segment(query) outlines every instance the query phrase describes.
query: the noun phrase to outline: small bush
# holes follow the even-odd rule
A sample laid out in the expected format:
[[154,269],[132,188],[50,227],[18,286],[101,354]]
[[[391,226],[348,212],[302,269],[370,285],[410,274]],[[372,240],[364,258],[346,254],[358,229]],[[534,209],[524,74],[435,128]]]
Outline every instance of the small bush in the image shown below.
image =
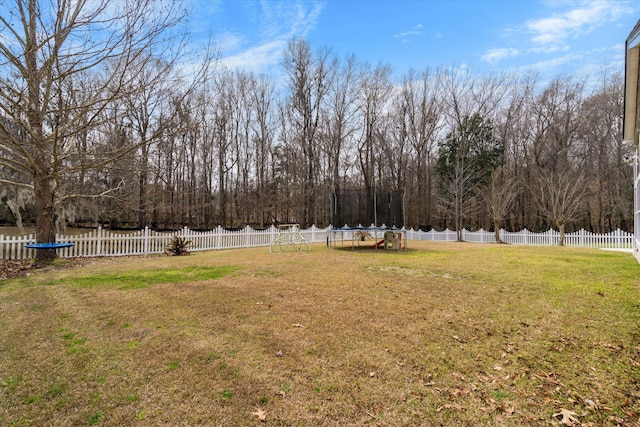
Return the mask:
[[187,248],[191,243],[191,241],[187,241],[185,238],[178,236],[174,236],[170,245],[167,246],[165,250],[166,253],[175,256],[189,255]]

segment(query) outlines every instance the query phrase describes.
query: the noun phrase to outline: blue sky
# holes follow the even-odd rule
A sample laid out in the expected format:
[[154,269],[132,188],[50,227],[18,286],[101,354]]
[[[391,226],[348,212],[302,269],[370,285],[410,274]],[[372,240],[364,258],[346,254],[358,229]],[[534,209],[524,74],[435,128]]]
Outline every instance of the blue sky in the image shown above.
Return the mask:
[[483,73],[496,71],[534,69],[545,79],[565,74],[598,76],[604,66],[623,71],[625,39],[640,18],[640,2],[617,0],[602,1],[540,0],[323,0],[191,0],[193,10],[192,35],[202,37],[211,33],[226,65],[256,72],[272,73],[277,71],[283,50],[291,37],[301,37],[309,41],[313,49],[327,47],[340,56],[355,54],[358,59],[375,64],[379,62],[389,63],[398,77],[411,68],[418,70],[441,67],[468,67],[474,72]]

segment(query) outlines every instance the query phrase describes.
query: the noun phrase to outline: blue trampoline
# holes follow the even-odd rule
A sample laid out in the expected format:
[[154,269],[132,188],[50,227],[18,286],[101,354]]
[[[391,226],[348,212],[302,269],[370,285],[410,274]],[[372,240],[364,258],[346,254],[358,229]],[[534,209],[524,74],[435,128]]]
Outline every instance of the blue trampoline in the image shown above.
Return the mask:
[[48,243],[41,243],[25,244],[24,247],[30,249],[56,249],[72,247],[74,246],[74,243],[63,243],[52,242]]

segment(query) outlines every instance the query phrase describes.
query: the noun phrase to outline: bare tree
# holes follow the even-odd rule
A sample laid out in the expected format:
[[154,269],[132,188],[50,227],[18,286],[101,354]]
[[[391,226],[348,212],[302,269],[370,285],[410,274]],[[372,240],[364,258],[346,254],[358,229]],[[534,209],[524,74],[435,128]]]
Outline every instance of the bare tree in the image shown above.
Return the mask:
[[[532,116],[531,112],[537,79],[537,75],[529,73],[521,76],[519,80],[512,83],[509,100],[504,103],[499,113],[496,117],[496,133],[505,145],[505,167],[508,171],[505,178],[513,178],[520,181],[528,181],[531,161],[529,155],[529,147]],[[530,196],[528,192],[520,191],[510,218],[514,227],[521,228],[526,224],[530,224],[528,218],[533,217],[536,209],[531,209]]]
[[577,165],[586,172],[594,191],[588,201],[589,208],[586,212],[588,216],[588,227],[595,232],[613,231],[617,228],[625,228],[627,222],[631,223],[633,175],[632,168],[624,163],[624,156],[633,156],[633,146],[623,143],[622,128],[623,93],[624,79],[620,73],[603,73],[601,84],[583,101],[581,109],[582,124],[578,131]]
[[270,210],[275,195],[270,185],[269,174],[272,168],[269,162],[271,156],[274,133],[274,121],[275,87],[274,82],[264,75],[254,78],[254,84],[251,96],[254,107],[252,126],[252,139],[255,151],[256,209],[258,213],[257,223],[261,228],[272,216]]
[[447,213],[453,215],[458,241],[462,241],[462,231],[464,227],[464,221],[465,217],[471,215],[478,186],[478,172],[474,164],[458,157],[450,166],[446,178],[441,178],[440,185],[440,208]]
[[[137,0],[122,2],[83,0],[72,1],[16,0],[7,13],[0,17],[0,67],[0,110],[5,120],[0,122],[0,148],[9,155],[0,158],[2,166],[23,176],[25,180],[0,179],[11,185],[25,185],[33,190],[36,210],[36,241],[51,242],[55,239],[55,207],[73,194],[60,194],[66,176],[80,169],[96,168],[112,162],[123,155],[123,151],[77,153],[72,142],[74,138],[99,121],[105,108],[116,99],[137,88],[133,87],[129,70],[147,55],[171,61],[181,49],[171,50],[181,39],[176,37],[179,24],[185,15],[179,4],[171,1]],[[96,82],[90,95],[81,99],[71,99],[74,83],[84,74],[90,74]],[[36,261],[43,262],[55,257],[55,250],[37,252]],[[18,136],[9,130],[7,122],[17,125],[21,131]]]
[[360,127],[361,133],[358,139],[358,153],[361,173],[368,197],[372,198],[375,193],[376,177],[380,172],[380,149],[379,144],[381,140],[382,128],[382,123],[393,87],[390,80],[391,68],[388,64],[378,64],[375,68],[366,72],[361,81],[361,90],[360,113],[362,125]]
[[353,147],[355,134],[357,130],[356,115],[358,111],[357,105],[358,87],[362,66],[352,54],[342,63],[336,59],[331,63],[335,71],[332,75],[334,80],[330,86],[327,98],[327,118],[323,124],[325,128],[323,132],[326,140],[323,146],[327,157],[327,163],[329,186],[329,191],[339,186],[341,179],[345,178],[353,161],[348,158],[353,155]]
[[150,53],[140,56],[138,61],[128,70],[127,79],[131,87],[126,89],[126,95],[121,98],[125,107],[123,113],[128,126],[132,128],[132,146],[139,147],[135,151],[137,163],[137,216],[138,228],[143,228],[147,225],[149,207],[147,202],[150,167],[149,166],[150,154],[154,147],[169,129],[176,134],[185,134],[183,127],[178,120],[172,122],[171,128],[165,125],[181,111],[181,100],[176,98],[176,94],[180,94],[180,77],[171,63],[154,59]]
[[504,170],[496,169],[492,173],[487,185],[481,191],[482,196],[494,226],[495,239],[496,243],[501,243],[500,234],[501,225],[509,211],[511,210],[518,195],[518,182],[516,178],[512,176],[505,176]]
[[291,143],[298,146],[301,156],[301,190],[302,199],[301,214],[299,220],[306,226],[312,225],[316,219],[316,205],[320,199],[326,199],[326,195],[319,194],[320,152],[318,145],[318,136],[323,105],[332,79],[329,64],[329,51],[323,48],[315,57],[307,40],[293,39],[289,43],[284,53],[283,64],[289,80],[288,117],[291,125],[289,129],[292,133]]
[[405,175],[409,175],[407,180],[413,184],[408,189],[408,204],[411,208],[406,216],[418,224],[432,224],[433,206],[432,202],[434,174],[433,162],[438,134],[443,126],[443,114],[440,96],[442,76],[441,70],[432,71],[427,69],[420,73],[411,70],[403,76],[400,97],[400,108],[394,113],[401,117],[402,126],[410,145],[411,154]]
[[532,150],[533,158],[537,167],[554,171],[563,170],[572,165],[573,149],[577,139],[578,131],[581,125],[580,116],[580,110],[584,88],[584,84],[569,77],[554,79],[539,95],[535,101],[533,113],[535,122],[533,127]]
[[550,220],[558,227],[560,235],[558,245],[564,247],[566,225],[572,221],[576,220],[580,214],[585,200],[585,196],[588,192],[587,182],[584,175],[576,172],[568,171],[553,172],[549,171],[540,171],[538,179],[537,191],[534,192],[539,210],[542,214]]

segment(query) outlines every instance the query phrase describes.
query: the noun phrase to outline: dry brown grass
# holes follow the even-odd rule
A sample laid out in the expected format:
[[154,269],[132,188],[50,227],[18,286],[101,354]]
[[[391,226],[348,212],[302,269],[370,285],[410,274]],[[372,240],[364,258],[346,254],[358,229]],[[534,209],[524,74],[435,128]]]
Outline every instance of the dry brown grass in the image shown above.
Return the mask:
[[[640,412],[639,265],[627,254],[564,248],[527,248],[498,245],[412,243],[407,253],[342,251],[315,245],[310,253],[269,254],[268,248],[196,253],[188,257],[163,257],[94,260],[76,268],[34,273],[26,279],[0,282],[0,425],[16,426],[73,425],[136,426],[241,426],[262,424],[256,414],[264,410],[267,426],[560,425],[554,414],[565,408],[575,412],[582,425],[634,425]],[[186,269],[192,266],[236,267],[223,278],[153,284],[141,288],[120,286],[127,274]],[[83,278],[110,275],[114,281],[92,285]]]

